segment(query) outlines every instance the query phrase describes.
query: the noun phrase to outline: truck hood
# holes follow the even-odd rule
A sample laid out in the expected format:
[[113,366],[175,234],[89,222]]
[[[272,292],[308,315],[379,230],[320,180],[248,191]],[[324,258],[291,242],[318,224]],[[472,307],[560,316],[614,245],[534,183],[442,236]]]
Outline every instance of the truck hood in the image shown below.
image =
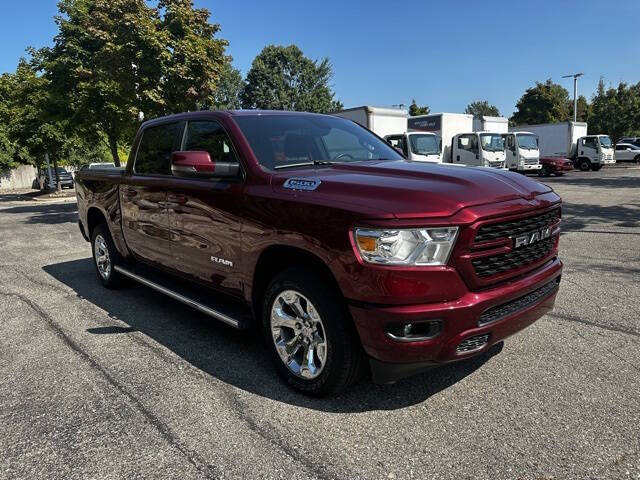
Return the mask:
[[278,172],[272,179],[272,187],[277,194],[294,196],[299,201],[340,208],[359,207],[360,211],[372,214],[377,211],[382,217],[417,218],[447,217],[466,207],[502,202],[521,198],[532,200],[535,196],[552,191],[549,187],[520,174],[495,169],[414,162],[400,160],[396,161],[370,161]]

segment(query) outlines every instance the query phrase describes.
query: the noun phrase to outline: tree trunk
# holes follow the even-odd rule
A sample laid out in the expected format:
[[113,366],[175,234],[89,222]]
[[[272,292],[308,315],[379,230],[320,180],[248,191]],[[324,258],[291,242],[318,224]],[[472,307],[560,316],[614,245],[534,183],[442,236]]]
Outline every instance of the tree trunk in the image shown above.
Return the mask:
[[57,155],[53,155],[54,170],[55,174],[56,184],[56,191],[59,192],[62,190],[59,176],[58,171]]
[[109,143],[110,152],[111,152],[114,163],[116,167],[120,167],[121,166],[119,158],[118,153],[117,139],[114,137],[110,135],[108,139]]

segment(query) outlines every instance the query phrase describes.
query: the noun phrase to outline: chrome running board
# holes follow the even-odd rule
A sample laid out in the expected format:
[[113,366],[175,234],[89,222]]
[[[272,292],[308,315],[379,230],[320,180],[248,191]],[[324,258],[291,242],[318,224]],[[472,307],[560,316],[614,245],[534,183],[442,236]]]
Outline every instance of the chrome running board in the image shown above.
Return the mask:
[[237,329],[241,329],[241,322],[234,318],[208,306],[194,299],[188,297],[184,295],[130,271],[120,266],[116,265],[114,270],[125,276],[130,278],[144,285],[168,296],[207,315],[225,323]]

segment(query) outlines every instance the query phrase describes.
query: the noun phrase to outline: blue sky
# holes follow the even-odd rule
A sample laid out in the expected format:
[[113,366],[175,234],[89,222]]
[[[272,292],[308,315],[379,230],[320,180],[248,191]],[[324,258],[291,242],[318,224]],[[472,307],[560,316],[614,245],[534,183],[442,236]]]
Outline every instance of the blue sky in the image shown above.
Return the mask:
[[[255,56],[267,44],[296,44],[311,58],[329,57],[334,67],[333,85],[338,97],[346,106],[408,104],[412,98],[436,111],[461,112],[470,101],[484,99],[498,106],[503,114],[510,115],[523,92],[537,80],[551,79],[561,83],[572,93],[572,80],[559,78],[564,74],[582,71],[586,75],[580,80],[579,91],[590,98],[601,75],[609,83],[640,81],[640,1],[546,1],[429,1],[399,2],[373,0],[357,2],[327,0],[323,2],[290,1],[216,0],[195,0],[196,6],[211,9],[212,20],[222,25],[221,37],[230,41],[229,51],[236,66],[245,74]],[[0,18],[0,72],[12,71],[27,45],[41,46],[50,44],[56,28],[52,18],[57,9],[55,0],[3,1],[3,14]]]

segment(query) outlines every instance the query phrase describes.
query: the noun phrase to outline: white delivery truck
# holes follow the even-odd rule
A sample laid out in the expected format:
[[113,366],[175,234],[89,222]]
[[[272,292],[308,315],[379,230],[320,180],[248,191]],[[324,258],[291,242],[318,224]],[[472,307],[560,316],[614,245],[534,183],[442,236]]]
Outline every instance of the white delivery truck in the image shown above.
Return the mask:
[[501,133],[489,132],[469,132],[455,135],[454,135],[451,146],[452,158],[452,164],[500,168],[505,168],[505,152],[503,139]]
[[360,106],[335,112],[332,115],[351,120],[363,126],[382,138],[392,134],[401,134],[407,132],[407,111],[403,109],[366,106]]
[[572,159],[576,167],[584,171],[591,170],[598,171],[603,165],[615,163],[612,143],[608,135],[587,135],[587,122],[564,122],[548,124],[518,126],[509,130],[516,131],[528,131],[538,136],[540,157],[561,156]]
[[401,151],[408,160],[415,161],[423,161],[441,163],[441,141],[440,137],[432,133],[422,132],[408,132],[406,133],[388,135],[383,138],[395,148]]
[[473,115],[453,113],[439,113],[409,117],[407,121],[407,126],[409,134],[416,133],[429,133],[440,137],[441,151],[440,161],[444,163],[452,163],[451,146],[453,137],[457,134],[473,130]]
[[525,131],[514,131],[502,134],[505,146],[505,166],[510,170],[522,173],[539,173],[542,167],[540,163],[540,154],[538,146],[538,138],[535,134]]

